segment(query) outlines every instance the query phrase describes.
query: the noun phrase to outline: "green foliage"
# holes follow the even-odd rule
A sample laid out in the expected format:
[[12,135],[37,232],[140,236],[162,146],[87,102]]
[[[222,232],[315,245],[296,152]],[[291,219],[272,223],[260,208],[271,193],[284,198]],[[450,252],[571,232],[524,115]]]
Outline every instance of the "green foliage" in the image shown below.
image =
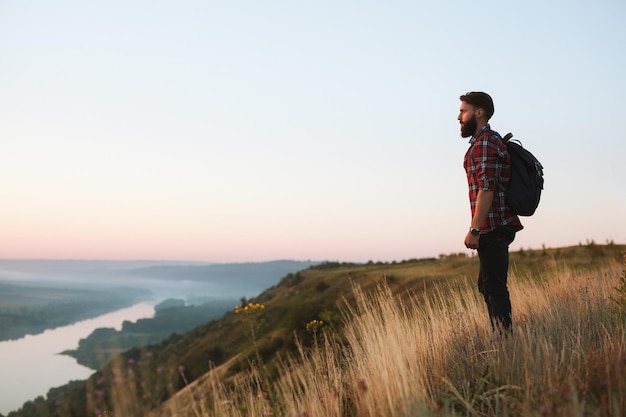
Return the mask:
[[[100,369],[124,351],[136,347],[157,343],[167,338],[174,333],[183,333],[194,329],[210,320],[217,319],[230,309],[234,300],[220,299],[196,306],[188,306],[172,300],[160,304],[156,310],[154,319],[141,319],[136,322],[125,321],[120,331],[110,328],[97,329],[86,338],[80,340],[77,350],[69,350],[62,353],[76,358],[79,363],[92,369]],[[218,354],[212,361],[222,360]]]
[[339,268],[344,267],[355,267],[362,266],[359,264],[343,262],[335,262],[327,261],[314,266],[312,266],[308,269],[317,270],[330,270]]
[[[281,281],[281,285],[284,285],[288,287],[291,287],[299,285],[303,280],[304,279],[303,275],[298,272],[296,273],[291,273],[284,277]],[[247,303],[242,303],[242,305],[246,304]]]
[[323,292],[329,288],[330,288],[330,285],[323,281],[319,281],[316,285],[315,289],[316,289],[317,292]]

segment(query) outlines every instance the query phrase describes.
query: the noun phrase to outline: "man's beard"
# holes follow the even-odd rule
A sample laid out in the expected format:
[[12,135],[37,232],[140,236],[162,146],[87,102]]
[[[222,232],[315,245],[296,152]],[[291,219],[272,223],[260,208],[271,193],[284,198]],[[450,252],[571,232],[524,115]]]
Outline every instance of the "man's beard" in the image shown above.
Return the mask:
[[476,117],[474,114],[467,122],[463,123],[461,123],[461,135],[464,139],[465,138],[473,136],[477,129],[477,122]]

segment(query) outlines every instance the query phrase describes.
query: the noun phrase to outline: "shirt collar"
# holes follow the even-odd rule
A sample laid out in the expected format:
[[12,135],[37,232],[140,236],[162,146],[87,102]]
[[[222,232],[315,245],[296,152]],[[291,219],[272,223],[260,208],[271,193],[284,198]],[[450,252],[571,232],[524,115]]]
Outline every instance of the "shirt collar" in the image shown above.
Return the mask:
[[483,126],[476,135],[472,136],[469,141],[470,144],[474,144],[479,136],[484,132],[491,129],[489,124],[487,124]]

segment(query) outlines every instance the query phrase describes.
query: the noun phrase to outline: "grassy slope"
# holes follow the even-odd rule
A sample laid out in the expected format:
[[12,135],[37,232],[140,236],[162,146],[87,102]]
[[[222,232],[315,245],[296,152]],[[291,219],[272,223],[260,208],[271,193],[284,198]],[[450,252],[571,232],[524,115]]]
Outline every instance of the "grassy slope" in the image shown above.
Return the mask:
[[[30,409],[38,408],[37,415],[85,415],[85,397],[90,415],[94,410],[121,409],[137,415],[145,414],[197,379],[206,379],[218,375],[224,384],[237,383],[239,373],[248,369],[251,361],[258,361],[259,355],[269,378],[278,377],[288,353],[298,354],[297,337],[305,347],[311,347],[315,341],[312,335],[306,331],[306,323],[312,320],[324,320],[327,326],[336,330],[340,343],[345,343],[351,336],[343,331],[345,323],[340,309],[341,305],[357,305],[353,284],[358,285],[366,295],[382,283],[387,283],[390,294],[398,294],[409,303],[424,304],[425,296],[436,293],[444,284],[449,291],[458,288],[467,291],[468,281],[473,282],[477,269],[477,259],[463,256],[451,256],[444,259],[416,260],[390,264],[349,265],[343,264],[325,264],[288,275],[277,285],[263,292],[254,302],[264,304],[265,310],[254,322],[254,338],[251,336],[251,325],[233,312],[182,335],[176,335],[159,345],[129,351],[115,363],[93,376],[81,387],[51,392],[45,405],[41,400],[29,405]],[[626,249],[623,245],[587,245],[567,248],[517,252],[511,254],[511,269],[519,281],[540,281],[560,270],[592,270],[606,264],[607,259],[619,258]],[[122,379],[136,381],[131,387],[120,391],[114,387]],[[211,364],[216,367],[216,371],[208,374]]]
[[[356,305],[347,315],[346,325],[340,332],[342,344],[333,339],[319,348],[303,349],[298,359],[284,361],[277,375],[271,376],[266,366],[237,376],[232,387],[225,383],[219,368],[173,398],[165,409],[166,415],[189,416],[207,415],[256,417],[268,415],[279,416],[339,417],[346,416],[370,417],[545,415],[580,416],[618,416],[626,409],[626,380],[624,376],[626,336],[625,310],[620,313],[613,298],[626,296],[626,288],[616,289],[621,273],[623,286],[626,274],[620,265],[625,247],[588,246],[515,254],[512,295],[517,326],[513,339],[491,343],[483,304],[473,288],[473,280],[447,276],[448,269],[427,268],[422,270],[447,279],[410,297],[402,301],[392,293],[402,289],[407,269],[397,265],[385,270],[394,272],[395,290],[383,285],[372,291],[355,288]],[[448,259],[445,264],[454,269],[469,260]]]

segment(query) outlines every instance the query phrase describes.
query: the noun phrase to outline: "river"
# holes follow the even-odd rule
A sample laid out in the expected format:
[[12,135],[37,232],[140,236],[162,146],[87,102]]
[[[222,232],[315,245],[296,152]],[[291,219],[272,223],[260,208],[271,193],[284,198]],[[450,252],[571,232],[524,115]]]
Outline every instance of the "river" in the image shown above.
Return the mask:
[[34,399],[39,396],[45,396],[50,388],[61,386],[72,380],[86,380],[94,371],[79,364],[71,357],[58,354],[63,351],[77,348],[79,340],[86,337],[96,328],[113,327],[120,331],[123,321],[129,321],[134,322],[142,318],[153,318],[155,310],[153,305],[148,303],[139,303],[127,308],[75,323],[71,325],[49,330],[37,335],[28,335],[18,340],[0,342],[0,374],[3,380],[2,388],[0,392],[0,413],[7,414],[20,408],[24,402]]

